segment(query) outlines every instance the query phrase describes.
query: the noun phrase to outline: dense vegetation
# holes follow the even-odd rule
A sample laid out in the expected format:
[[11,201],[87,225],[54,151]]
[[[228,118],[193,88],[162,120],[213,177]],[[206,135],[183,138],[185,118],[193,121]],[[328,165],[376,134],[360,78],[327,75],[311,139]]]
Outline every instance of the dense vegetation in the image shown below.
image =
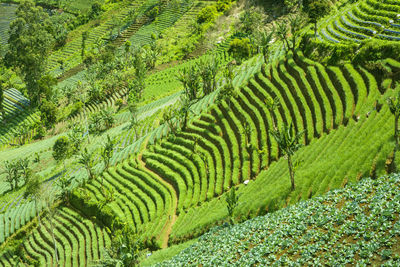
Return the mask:
[[349,1],[326,0],[258,2],[221,0],[215,1],[180,0],[62,1],[22,0],[0,5],[0,11],[10,15],[0,18],[0,263],[5,266],[128,266],[153,264],[168,259],[185,249],[180,255],[160,265],[302,265],[306,263],[339,265],[384,263],[389,266],[398,264],[398,216],[396,187],[400,181],[397,175],[379,177],[398,171],[400,100],[400,46],[396,29],[400,5],[395,1],[375,2],[371,0]]

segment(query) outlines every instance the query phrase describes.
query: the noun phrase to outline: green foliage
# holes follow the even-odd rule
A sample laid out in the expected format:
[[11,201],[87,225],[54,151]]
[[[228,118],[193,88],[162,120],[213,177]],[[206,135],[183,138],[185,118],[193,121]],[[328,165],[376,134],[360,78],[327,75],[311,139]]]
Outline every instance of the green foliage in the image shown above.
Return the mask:
[[253,7],[246,9],[240,16],[240,28],[242,32],[249,34],[254,33],[260,30],[261,26],[263,26],[264,22],[263,15],[262,17],[262,12],[254,7]]
[[87,148],[85,147],[84,151],[82,151],[80,156],[78,160],[78,163],[82,165],[86,168],[88,175],[89,179],[95,179],[94,166],[94,157],[93,153],[88,152]]
[[332,265],[336,266],[355,265],[379,265],[396,266],[400,264],[399,257],[393,257],[393,251],[400,233],[400,224],[396,218],[400,211],[398,186],[400,185],[400,178],[398,174],[386,177],[375,180],[366,178],[357,183],[343,189],[333,190],[321,196],[289,206],[278,211],[269,213],[230,227],[220,226],[214,228],[198,239],[198,241],[175,256],[171,260],[159,263],[155,266],[178,266],[190,263],[195,266],[203,265],[228,266],[230,265],[247,266],[257,265],[270,266],[275,264],[281,266],[307,265],[311,263],[315,265]]
[[36,7],[33,1],[29,0],[23,0],[20,4],[16,12],[17,17],[10,25],[9,49],[5,57],[7,63],[21,70],[24,75],[24,79],[29,89],[28,94],[34,105],[41,104],[42,93],[38,83],[44,73],[48,56],[54,42],[54,40],[51,34],[52,28],[48,14],[40,7]]
[[[326,0],[314,0],[313,2],[312,0],[308,7],[308,14],[310,21],[316,25],[317,21],[321,18],[328,14],[330,10],[330,6],[328,1]],[[316,27],[315,27],[315,31],[316,31]]]
[[251,47],[250,40],[247,38],[241,38],[243,39],[234,38],[229,45],[229,53],[231,53],[234,58],[239,61],[239,63],[243,60],[248,58],[251,54]]
[[110,248],[106,250],[106,254],[103,260],[101,260],[97,266],[110,267],[116,266],[120,267],[137,266],[139,257],[141,254],[141,250],[143,249],[143,245],[138,235],[129,225],[125,224],[122,229],[114,230],[111,246]]
[[212,22],[217,17],[218,13],[217,8],[213,5],[205,7],[199,12],[199,13],[197,17],[197,23],[201,24],[206,23]]
[[71,151],[74,155],[78,153],[81,149],[82,144],[83,140],[83,135],[84,131],[83,127],[79,125],[75,125],[68,134],[68,137],[70,141],[71,145]]
[[199,71],[199,76],[201,77],[203,86],[203,94],[206,95],[210,94],[212,92],[216,89],[216,77],[220,69],[220,62],[215,56],[208,60],[202,60],[198,62],[197,67]]
[[54,159],[59,162],[63,161],[68,158],[71,154],[71,143],[68,137],[66,136],[60,136],[56,141],[53,146],[53,152],[52,154]]
[[226,203],[229,217],[230,219],[230,223],[233,224],[234,224],[234,219],[233,214],[235,209],[239,203],[238,201],[239,199],[239,195],[236,194],[236,190],[237,189],[233,188],[226,194],[225,199]]
[[57,106],[52,102],[45,100],[43,102],[39,107],[41,120],[48,129],[52,128],[56,122],[57,120]]
[[107,142],[103,144],[103,147],[101,151],[101,156],[103,160],[105,170],[108,169],[110,162],[111,159],[114,153],[114,147],[116,142],[115,141],[111,139],[109,135],[107,135]]
[[80,211],[84,214],[89,217],[95,218],[98,220],[110,229],[117,230],[123,228],[123,223],[118,217],[114,210],[110,207],[109,203],[101,207],[99,206],[97,201],[91,199],[85,194],[85,190],[81,188],[77,188],[72,191],[70,195],[70,204],[75,208]]

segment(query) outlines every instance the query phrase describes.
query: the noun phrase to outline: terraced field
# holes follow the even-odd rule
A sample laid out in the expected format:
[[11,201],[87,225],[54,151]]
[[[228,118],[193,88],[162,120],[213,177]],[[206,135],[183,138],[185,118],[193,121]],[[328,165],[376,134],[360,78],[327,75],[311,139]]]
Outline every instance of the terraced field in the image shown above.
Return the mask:
[[[249,179],[253,179],[265,168],[271,165],[271,177],[284,177],[286,168],[282,167],[283,161],[278,161],[279,153],[277,145],[267,134],[271,124],[271,115],[278,124],[292,120],[298,131],[307,130],[304,140],[304,144],[310,144],[312,140],[324,136],[320,141],[329,140],[329,133],[338,128],[351,132],[355,124],[369,125],[365,115],[371,111],[382,108],[377,103],[382,96],[373,76],[363,69],[355,69],[351,64],[343,67],[324,67],[305,58],[300,53],[294,57],[290,53],[287,59],[265,67],[245,87],[239,90],[236,97],[227,102],[212,106],[207,113],[202,113],[200,117],[193,119],[186,130],[179,133],[173,138],[169,138],[154,142],[151,138],[141,140],[141,145],[152,144],[145,151],[136,150],[137,156],[135,154],[103,174],[104,182],[103,187],[110,191],[126,192],[110,204],[122,219],[131,223],[146,237],[148,242],[161,247],[166,245],[166,241],[175,242],[183,240],[191,233],[201,233],[209,227],[200,218],[211,218],[212,223],[216,222],[212,216],[196,217],[200,210],[207,211],[209,205],[196,207],[207,201],[217,201],[212,199],[224,193],[231,187]],[[355,179],[358,172],[364,173],[370,171],[374,160],[384,161],[390,152],[391,144],[382,147],[366,145],[370,150],[357,154],[361,161],[361,155],[369,156],[357,170],[350,169],[349,173],[335,176],[334,181],[328,180],[315,189],[313,184],[304,185],[287,200],[285,194],[281,201],[295,202],[300,198],[324,192],[329,188],[334,188]],[[267,97],[277,97],[282,98],[282,105],[276,113],[270,114],[263,103]],[[103,197],[101,179],[90,183],[87,188],[93,199],[101,200]],[[253,199],[251,208],[246,206],[242,209],[254,215],[273,203]],[[376,125],[387,134],[381,136],[382,145],[388,136],[388,111],[384,109],[382,125]],[[307,154],[310,159],[306,164],[315,164],[316,159]],[[328,146],[325,142],[325,148],[331,147],[334,152],[339,148],[334,145]],[[381,173],[385,166],[377,164],[377,171]],[[250,135],[246,135],[245,127],[251,128]],[[172,226],[171,240],[166,235]],[[376,139],[366,137],[367,141],[374,143]],[[163,137],[164,130],[159,130],[161,135],[156,139]],[[280,190],[288,191],[283,184]],[[266,186],[268,191],[273,187]],[[255,194],[249,191],[247,195]],[[271,180],[268,184],[274,184]]]
[[400,41],[400,4],[398,1],[386,0],[382,1],[370,0],[362,0],[340,11],[336,16],[328,18],[327,20],[320,23],[322,26],[319,31],[319,39],[335,43],[346,42],[361,42],[362,40],[374,38],[385,40]]
[[[157,2],[150,0],[148,1],[142,0],[140,1],[135,1],[125,7],[118,12],[118,14],[97,26],[94,26],[88,30],[88,35],[86,43],[86,50],[95,49],[105,41],[102,39],[109,39],[110,31],[115,27],[115,23],[119,21],[124,21],[124,18],[133,12],[138,12],[140,20],[140,15],[143,16],[143,12],[150,6]],[[65,71],[60,68],[60,60],[63,60],[67,64],[63,67],[66,70],[70,69],[81,63],[81,56],[82,34],[80,34],[69,42],[61,49],[52,53],[49,59],[48,70],[52,71],[52,75],[59,76]],[[127,24],[126,25],[118,28],[122,31],[129,27],[135,25]],[[79,28],[75,31],[79,32]]]
[[3,46],[7,44],[8,40],[8,35],[9,25],[12,20],[16,17],[15,14],[15,10],[16,12],[17,5],[8,4],[2,3],[0,3],[0,15],[1,13],[0,20],[0,46]]
[[[78,212],[66,207],[59,208],[57,215],[53,218],[54,229],[52,233],[50,220],[42,220],[42,224],[37,228],[27,237],[23,243],[23,253],[32,260],[38,261],[41,266],[56,266],[56,261],[54,251],[54,244],[52,236],[53,232],[57,246],[58,265],[63,266],[86,266],[94,264],[98,260],[103,257],[103,249],[111,244],[110,237],[106,230],[97,225],[90,220],[81,216]],[[13,266],[17,263],[16,259],[6,253],[2,255],[1,266]]]
[[[5,127],[3,123],[0,127],[0,147],[4,147],[10,143],[15,143],[16,135],[17,131],[20,126],[25,125],[29,126],[35,123],[39,118],[38,112],[32,112],[29,108],[29,100],[17,90],[12,88],[4,91],[4,95],[3,108],[5,112],[5,117],[7,121],[7,127]],[[32,138],[35,133],[31,131],[28,136],[28,140]],[[0,119],[3,120],[2,115],[0,113]]]

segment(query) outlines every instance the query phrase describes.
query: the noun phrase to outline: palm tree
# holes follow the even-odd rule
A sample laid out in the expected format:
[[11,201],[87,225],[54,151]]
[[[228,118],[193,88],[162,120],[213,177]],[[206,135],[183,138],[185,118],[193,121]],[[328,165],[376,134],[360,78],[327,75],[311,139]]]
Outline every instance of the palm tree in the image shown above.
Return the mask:
[[302,146],[299,141],[304,132],[304,131],[298,133],[294,133],[293,127],[292,122],[288,127],[286,124],[279,130],[275,129],[270,132],[278,144],[280,150],[287,156],[289,172],[291,181],[291,189],[294,190],[295,188],[294,165],[293,167],[292,157],[297,150]]
[[[400,90],[395,98],[391,97],[387,99],[387,102],[389,106],[390,112],[393,114],[394,118],[394,132],[395,146],[393,154],[393,164],[395,161],[396,152],[399,150],[399,128],[400,106]],[[394,163],[394,172],[396,169],[396,167]]]
[[88,175],[90,179],[95,179],[93,169],[94,163],[93,156],[92,154],[88,152],[87,148],[86,147],[83,153],[82,152],[78,162],[79,164],[83,165],[86,169],[88,173]]

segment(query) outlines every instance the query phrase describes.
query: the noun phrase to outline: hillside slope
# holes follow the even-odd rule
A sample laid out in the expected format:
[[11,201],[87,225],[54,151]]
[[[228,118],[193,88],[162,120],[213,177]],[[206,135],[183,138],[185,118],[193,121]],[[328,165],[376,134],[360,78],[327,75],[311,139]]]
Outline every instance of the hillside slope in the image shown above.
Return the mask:
[[251,266],[301,266],[308,265],[342,266],[355,263],[359,266],[384,264],[384,266],[400,266],[400,222],[399,218],[400,206],[400,174],[395,174],[389,177],[383,177],[375,180],[368,178],[344,189],[334,190],[322,196],[308,200],[270,214],[252,219],[244,223],[232,226],[222,226],[214,228],[195,243],[170,260],[157,265],[160,266]]

